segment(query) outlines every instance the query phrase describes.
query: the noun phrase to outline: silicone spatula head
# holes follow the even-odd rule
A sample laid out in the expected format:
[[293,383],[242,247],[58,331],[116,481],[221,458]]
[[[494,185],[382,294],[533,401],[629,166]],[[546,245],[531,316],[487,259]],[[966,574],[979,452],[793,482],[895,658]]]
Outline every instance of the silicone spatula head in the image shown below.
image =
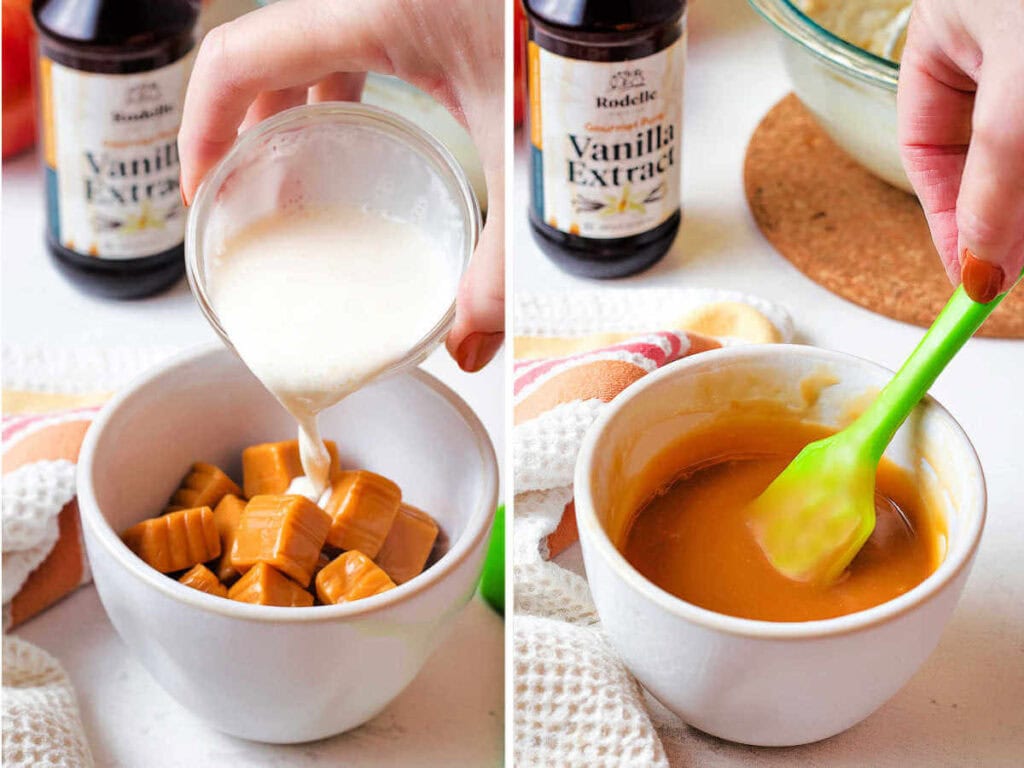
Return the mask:
[[749,524],[763,551],[775,569],[792,580],[825,584],[835,581],[844,571],[870,536],[875,526],[875,464],[856,455],[856,446],[844,440],[845,432],[807,445],[796,458],[749,507]]
[[874,488],[878,463],[893,436],[948,363],[1002,300],[1005,294],[984,305],[971,300],[960,285],[908,360],[866,411],[842,432],[807,446],[748,508],[748,523],[766,557],[779,572],[795,580],[827,584],[839,577],[869,538],[875,525]]

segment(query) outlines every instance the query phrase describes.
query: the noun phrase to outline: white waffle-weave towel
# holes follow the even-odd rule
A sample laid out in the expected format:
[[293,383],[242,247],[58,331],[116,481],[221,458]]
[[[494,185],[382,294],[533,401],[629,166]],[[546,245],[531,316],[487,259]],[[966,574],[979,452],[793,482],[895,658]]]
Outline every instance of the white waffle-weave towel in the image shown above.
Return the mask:
[[88,768],[93,762],[84,734],[71,685],[59,663],[50,655],[33,645],[14,637],[5,637],[3,652],[3,764],[9,768]]
[[[71,460],[47,455],[50,450],[75,455],[85,424],[94,417],[99,402],[146,368],[172,353],[170,349],[65,349],[3,345],[3,387],[4,391],[2,505],[4,630],[13,601],[26,582],[52,552],[59,535],[58,517],[75,495],[75,464]],[[58,661],[44,651],[13,636],[4,637],[3,680],[3,764],[15,768],[78,768],[93,765],[70,683]],[[89,570],[83,561],[79,583],[89,580]],[[44,568],[36,577],[42,579],[47,575]]]

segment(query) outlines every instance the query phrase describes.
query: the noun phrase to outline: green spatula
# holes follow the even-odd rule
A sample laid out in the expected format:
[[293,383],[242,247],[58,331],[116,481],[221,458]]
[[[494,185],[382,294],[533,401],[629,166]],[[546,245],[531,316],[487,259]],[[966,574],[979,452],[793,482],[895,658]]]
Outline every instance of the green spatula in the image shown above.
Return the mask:
[[1004,298],[1005,293],[986,305],[972,301],[960,285],[911,356],[867,410],[848,427],[835,435],[808,445],[749,507],[749,523],[765,555],[779,572],[795,580],[824,584],[837,580],[867,540],[875,527],[874,491],[876,471],[883,452],[904,421],[949,362]]

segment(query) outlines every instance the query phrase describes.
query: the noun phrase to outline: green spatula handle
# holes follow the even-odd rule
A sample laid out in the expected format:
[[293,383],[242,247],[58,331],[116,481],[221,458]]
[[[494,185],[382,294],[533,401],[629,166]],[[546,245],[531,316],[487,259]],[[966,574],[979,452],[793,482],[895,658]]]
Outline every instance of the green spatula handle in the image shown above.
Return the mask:
[[909,358],[872,404],[848,430],[855,433],[876,464],[896,432],[916,405],[924,396],[949,362],[985,321],[1007,294],[1002,294],[988,304],[980,304],[969,298],[961,284],[955,291],[949,301]]

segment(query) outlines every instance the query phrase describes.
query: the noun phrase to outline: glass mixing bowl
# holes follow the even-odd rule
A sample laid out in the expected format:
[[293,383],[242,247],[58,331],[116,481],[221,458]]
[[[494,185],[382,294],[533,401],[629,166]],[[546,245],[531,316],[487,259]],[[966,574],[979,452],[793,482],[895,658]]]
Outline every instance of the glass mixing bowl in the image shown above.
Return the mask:
[[897,132],[896,95],[899,65],[843,40],[819,25],[787,0],[749,0],[750,4],[778,31],[784,63],[796,94],[832,139],[851,156],[877,177],[907,192],[913,192],[900,161]]

